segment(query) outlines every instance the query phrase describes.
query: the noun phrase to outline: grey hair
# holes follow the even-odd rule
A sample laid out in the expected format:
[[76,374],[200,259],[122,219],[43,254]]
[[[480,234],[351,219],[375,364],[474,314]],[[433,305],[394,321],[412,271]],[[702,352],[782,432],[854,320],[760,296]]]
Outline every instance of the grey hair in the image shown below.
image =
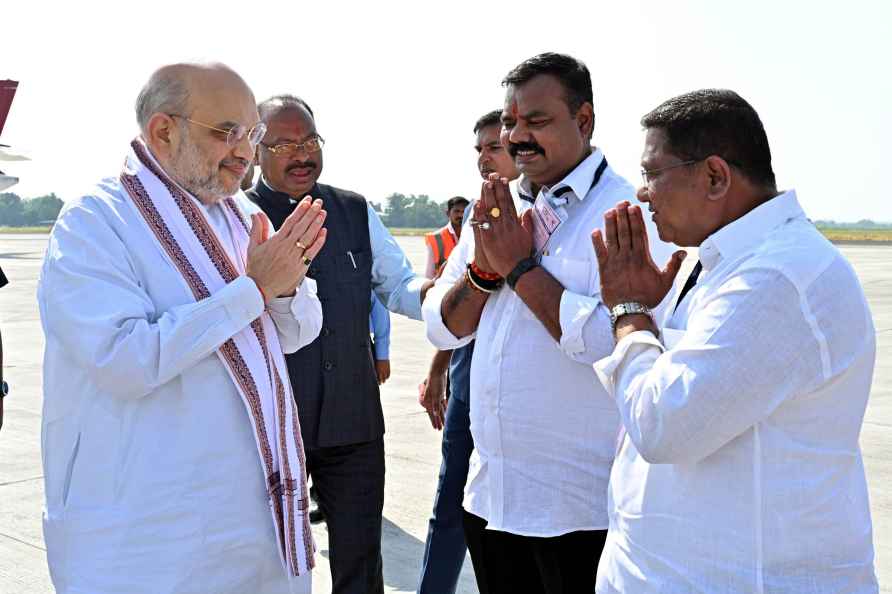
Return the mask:
[[172,68],[162,68],[154,72],[139,94],[135,105],[137,122],[144,135],[147,131],[149,121],[155,113],[177,114],[186,116],[189,102],[189,89],[186,81]]

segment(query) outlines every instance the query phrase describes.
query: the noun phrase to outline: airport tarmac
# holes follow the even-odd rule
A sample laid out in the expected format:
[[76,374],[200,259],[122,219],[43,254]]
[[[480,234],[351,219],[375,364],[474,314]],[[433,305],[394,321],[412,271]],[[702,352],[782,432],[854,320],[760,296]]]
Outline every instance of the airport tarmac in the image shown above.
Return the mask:
[[[44,235],[1,235],[0,240],[0,264],[11,283],[0,291],[0,328],[2,332],[5,376],[11,387],[0,437],[0,594],[45,594],[53,591],[48,575],[41,525],[43,486],[40,454],[41,368],[43,341],[35,297],[38,273],[48,237]],[[417,386],[425,374],[433,348],[426,341],[421,323],[392,315],[391,359],[393,375],[381,391],[388,431],[385,436],[387,473],[383,537],[385,592],[415,592],[440,461],[439,433],[433,430],[423,409],[417,403]],[[882,592],[892,592],[892,245],[845,245],[840,248],[853,264],[862,282],[873,311],[877,335],[877,363],[872,392],[861,437],[871,499],[877,571]],[[314,527],[318,551],[313,592],[330,592],[327,540],[324,527]],[[421,237],[398,238],[417,271],[424,269],[425,250]],[[468,558],[458,587],[461,593],[477,592]]]

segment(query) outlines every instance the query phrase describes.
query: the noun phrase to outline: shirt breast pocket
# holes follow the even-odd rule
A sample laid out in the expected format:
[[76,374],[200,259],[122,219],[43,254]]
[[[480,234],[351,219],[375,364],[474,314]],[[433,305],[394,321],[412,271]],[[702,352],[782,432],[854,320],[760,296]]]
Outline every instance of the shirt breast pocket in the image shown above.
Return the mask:
[[566,290],[583,295],[589,295],[594,292],[591,287],[594,263],[588,260],[573,259],[556,256],[542,256],[541,264]]

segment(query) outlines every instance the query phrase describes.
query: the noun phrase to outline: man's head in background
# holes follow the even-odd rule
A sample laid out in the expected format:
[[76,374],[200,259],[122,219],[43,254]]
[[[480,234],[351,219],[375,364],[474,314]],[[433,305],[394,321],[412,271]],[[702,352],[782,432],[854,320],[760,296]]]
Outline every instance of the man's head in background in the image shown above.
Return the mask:
[[274,190],[285,193],[294,198],[300,198],[310,192],[321,174],[323,163],[322,145],[324,141],[317,131],[313,111],[303,99],[293,95],[284,94],[272,97],[259,104],[258,109],[261,118],[267,126],[267,132],[258,149],[258,160],[264,180]]
[[455,229],[460,229],[462,224],[463,216],[465,210],[469,203],[467,199],[461,196],[455,196],[447,201],[446,211],[450,222]]
[[504,177],[510,180],[515,179],[520,175],[511,156],[501,142],[500,136],[502,126],[500,118],[502,110],[498,109],[487,113],[478,119],[473,130],[476,137],[475,149],[478,154],[477,167],[482,178],[486,180],[491,173],[498,173],[500,177]]

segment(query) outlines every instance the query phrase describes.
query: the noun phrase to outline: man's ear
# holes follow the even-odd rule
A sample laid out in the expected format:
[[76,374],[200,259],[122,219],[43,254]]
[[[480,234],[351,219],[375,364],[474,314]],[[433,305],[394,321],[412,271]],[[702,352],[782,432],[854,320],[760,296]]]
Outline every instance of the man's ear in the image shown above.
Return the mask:
[[707,199],[712,200],[720,200],[725,197],[730,188],[731,179],[730,174],[730,166],[723,158],[713,155],[704,160],[707,171],[708,178]]
[[173,118],[166,114],[162,113],[155,113],[151,117],[146,127],[146,141],[152,149],[160,153],[169,154],[172,150],[172,144],[175,140],[178,132]]
[[595,120],[593,107],[592,103],[584,102],[577,111],[575,118],[581,134],[586,138],[591,139],[593,132]]

